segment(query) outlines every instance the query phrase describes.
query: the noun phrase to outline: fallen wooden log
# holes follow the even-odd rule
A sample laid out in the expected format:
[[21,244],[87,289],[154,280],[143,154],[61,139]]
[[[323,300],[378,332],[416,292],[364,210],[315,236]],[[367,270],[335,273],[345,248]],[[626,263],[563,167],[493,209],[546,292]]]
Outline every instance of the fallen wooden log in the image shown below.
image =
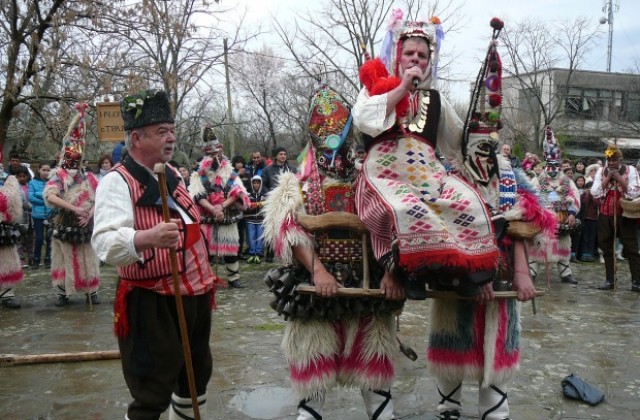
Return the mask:
[[65,353],[40,354],[28,355],[0,354],[0,367],[45,363],[77,362],[106,360],[117,359],[121,358],[119,350],[109,350],[107,351],[79,352]]
[[[382,298],[385,296],[380,289],[343,288],[338,288],[337,297],[367,297]],[[475,299],[475,297],[463,297],[452,291],[437,291],[427,290],[427,298],[452,299],[460,299],[464,300]],[[517,297],[517,292],[513,291],[496,291],[494,294],[496,299],[512,299]],[[315,286],[309,285],[299,285],[296,290],[302,294],[317,294]],[[541,290],[536,290],[536,297],[542,296],[546,293]]]

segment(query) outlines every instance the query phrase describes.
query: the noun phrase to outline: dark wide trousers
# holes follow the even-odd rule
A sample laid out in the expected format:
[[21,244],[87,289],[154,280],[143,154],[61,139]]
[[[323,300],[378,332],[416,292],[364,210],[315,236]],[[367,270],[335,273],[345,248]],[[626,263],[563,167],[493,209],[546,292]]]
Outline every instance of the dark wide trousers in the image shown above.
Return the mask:
[[[124,377],[134,401],[128,406],[128,416],[130,420],[156,420],[169,406],[172,393],[184,398],[190,398],[178,318],[176,310],[175,297],[162,295],[140,288],[135,288],[127,297],[127,312],[130,328],[128,337],[119,339],[119,346],[122,358],[122,365]],[[212,372],[212,357],[209,343],[211,327],[211,295],[208,293],[203,295],[182,297],[191,351],[197,394],[204,395]]]

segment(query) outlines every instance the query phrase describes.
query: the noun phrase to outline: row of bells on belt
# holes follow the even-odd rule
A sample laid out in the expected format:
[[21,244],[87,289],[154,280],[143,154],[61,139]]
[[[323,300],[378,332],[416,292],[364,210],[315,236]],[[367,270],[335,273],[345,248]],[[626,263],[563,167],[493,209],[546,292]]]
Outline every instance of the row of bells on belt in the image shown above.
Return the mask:
[[54,239],[55,238],[67,243],[78,244],[87,243],[91,241],[92,231],[89,229],[81,227],[75,227],[58,225],[54,227],[52,235]]
[[18,224],[14,224],[0,223],[0,246],[11,246],[16,244],[19,238],[22,234],[26,233],[26,228],[25,228]]
[[284,320],[295,319],[314,319],[334,321],[344,318],[363,317],[373,314],[380,315],[391,313],[401,309],[404,303],[403,301],[394,301],[377,298],[367,298],[363,297],[353,298],[342,297],[338,298],[324,298],[310,294],[301,294],[296,291],[296,285],[303,283],[309,284],[309,276],[306,270],[300,269],[296,270],[291,267],[281,267],[276,269],[269,270],[265,276],[264,281],[274,295],[270,305],[278,314],[284,316]]

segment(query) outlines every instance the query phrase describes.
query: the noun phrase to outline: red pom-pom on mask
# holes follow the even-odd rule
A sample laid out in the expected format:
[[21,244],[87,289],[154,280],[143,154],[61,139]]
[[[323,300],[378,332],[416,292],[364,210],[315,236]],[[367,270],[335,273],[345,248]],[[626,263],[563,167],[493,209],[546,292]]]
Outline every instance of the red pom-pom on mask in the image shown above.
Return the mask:
[[493,94],[489,96],[489,105],[493,107],[497,107],[501,105],[502,99],[501,95],[497,94]]
[[490,24],[491,27],[496,30],[500,30],[503,29],[504,25],[504,22],[500,19],[496,17],[495,17],[491,19]]

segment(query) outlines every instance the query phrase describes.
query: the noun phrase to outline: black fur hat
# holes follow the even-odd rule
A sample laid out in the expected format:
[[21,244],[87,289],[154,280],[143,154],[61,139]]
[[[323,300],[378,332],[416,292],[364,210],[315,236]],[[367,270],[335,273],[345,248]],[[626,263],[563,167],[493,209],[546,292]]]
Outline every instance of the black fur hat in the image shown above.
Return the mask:
[[125,97],[120,103],[120,107],[124,122],[124,130],[127,131],[149,125],[163,123],[169,123],[173,124],[174,120],[168,98],[165,92],[160,90],[147,90]]

